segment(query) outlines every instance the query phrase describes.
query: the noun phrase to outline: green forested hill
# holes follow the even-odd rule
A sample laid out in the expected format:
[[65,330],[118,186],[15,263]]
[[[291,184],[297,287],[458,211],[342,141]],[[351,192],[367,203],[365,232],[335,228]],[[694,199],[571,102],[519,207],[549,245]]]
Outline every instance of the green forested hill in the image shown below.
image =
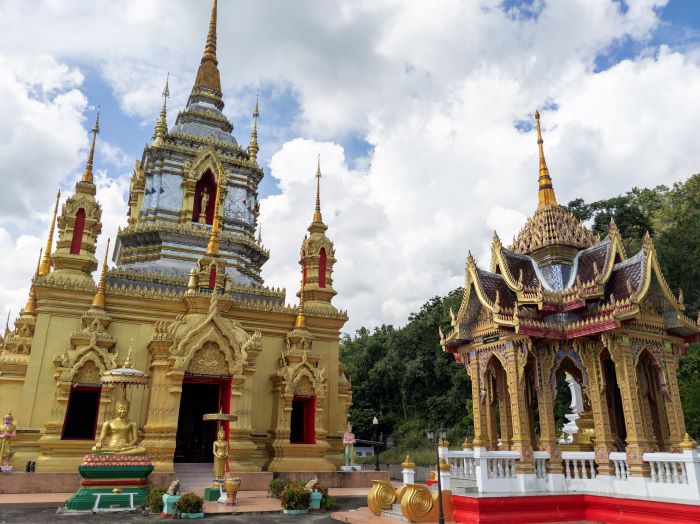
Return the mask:
[[[400,328],[385,325],[370,331],[362,327],[353,337],[346,336],[342,341],[342,357],[352,381],[353,395],[351,418],[355,433],[361,438],[372,438],[372,416],[380,414],[380,430],[385,436],[393,435],[400,449],[413,449],[425,446],[423,429],[429,424],[451,428],[450,441],[459,443],[471,428],[471,386],[464,367],[456,364],[452,356],[441,353],[438,335],[439,325],[446,333],[449,328],[449,308],[458,309],[463,289],[456,289],[444,297],[433,297]],[[634,188],[624,195],[591,203],[578,199],[569,203],[568,210],[587,222],[603,239],[611,218],[615,221],[625,242],[628,256],[640,250],[642,237],[647,230],[652,234],[657,252],[670,286],[675,290],[682,288],[685,294],[686,312],[693,319],[700,308],[700,175],[696,175],[670,188],[661,186],[651,189]],[[679,370],[679,381],[688,431],[696,438],[700,438],[700,344],[693,344],[686,356],[682,358]]]

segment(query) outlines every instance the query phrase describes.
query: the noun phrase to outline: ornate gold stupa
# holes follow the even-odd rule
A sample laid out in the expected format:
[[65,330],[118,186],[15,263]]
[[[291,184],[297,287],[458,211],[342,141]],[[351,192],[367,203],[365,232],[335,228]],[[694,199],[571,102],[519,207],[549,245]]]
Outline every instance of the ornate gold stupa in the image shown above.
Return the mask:
[[[311,193],[308,208],[297,210],[313,216],[307,237],[300,234],[302,284],[299,307],[285,305],[285,290],[265,286],[260,271],[270,255],[258,235],[258,187],[264,174],[258,162],[257,101],[249,146],[241,147],[232,134],[233,125],[222,111],[224,107],[217,53],[217,2],[213,3],[204,51],[187,104],[169,128],[167,116],[168,81],[152,139],[135,165],[129,192],[126,226],[118,230],[112,260],[116,266],[108,268],[106,254],[100,275],[94,247],[102,230],[102,212],[93,177],[99,117],[95,121],[85,171],[62,203],[57,200],[54,215],[58,239],[54,246],[52,221],[46,252],[31,284],[28,304],[2,339],[0,350],[0,411],[14,410],[22,434],[16,439],[14,460],[18,465],[35,460],[37,471],[74,471],[99,438],[98,429],[110,421],[134,421],[140,441],[128,444],[148,451],[157,472],[173,472],[174,463],[210,460],[216,425],[202,423],[203,414],[221,412],[237,421],[223,424],[230,449],[231,471],[333,471],[342,461],[342,436],[351,399],[350,385],[339,359],[339,334],[348,316],[332,304],[335,253],[321,216],[320,185],[318,181],[315,210]],[[117,406],[123,381],[141,380],[148,387],[133,389],[127,419],[122,405]],[[117,370],[133,340],[130,367],[145,371],[140,376]]]

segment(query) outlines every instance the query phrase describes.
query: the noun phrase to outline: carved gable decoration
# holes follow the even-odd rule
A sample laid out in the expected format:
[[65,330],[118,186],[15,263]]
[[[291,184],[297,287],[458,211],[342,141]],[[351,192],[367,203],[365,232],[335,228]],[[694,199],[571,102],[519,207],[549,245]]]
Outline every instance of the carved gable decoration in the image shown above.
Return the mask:
[[229,365],[225,355],[216,343],[208,342],[195,352],[187,368],[188,372],[196,374],[221,376],[229,374]]
[[74,376],[72,382],[78,384],[100,384],[101,371],[93,360],[87,360],[78,370]]
[[[193,314],[180,317],[167,328],[168,337],[172,342],[169,352],[173,361],[173,369],[182,370],[190,369],[191,362],[200,350],[207,348],[215,347],[225,360],[226,374],[239,375],[246,369],[250,369],[255,363],[257,356],[262,349],[262,336],[259,330],[250,335],[241,326],[239,322],[221,316],[218,307],[219,300],[218,295],[212,295],[211,303],[208,315],[204,317],[200,314]],[[207,349],[207,359],[220,358],[215,356],[211,349]],[[221,363],[221,369],[225,368]]]

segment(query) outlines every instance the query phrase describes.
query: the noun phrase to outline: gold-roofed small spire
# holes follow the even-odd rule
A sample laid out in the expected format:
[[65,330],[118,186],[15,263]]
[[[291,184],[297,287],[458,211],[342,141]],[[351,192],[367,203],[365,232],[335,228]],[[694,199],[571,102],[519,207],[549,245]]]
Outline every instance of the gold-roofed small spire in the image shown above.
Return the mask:
[[107,262],[110,244],[110,238],[108,238],[107,245],[105,251],[100,277],[97,290],[92,302],[92,308],[100,309],[104,310],[106,306],[105,301],[105,284],[107,268]]
[[222,174],[222,169],[220,165],[218,171],[216,194],[215,192],[215,198],[214,213],[210,237],[207,249],[207,255],[212,256],[219,256],[219,218],[220,196],[220,189],[223,177]]
[[[37,301],[37,297],[35,287],[32,281],[29,294],[28,301],[23,311],[23,314],[36,315]],[[39,270],[42,258],[43,249],[40,248],[39,258],[37,262],[37,266],[35,271],[34,278],[37,278],[39,274]]]
[[541,135],[540,114],[536,109],[535,116],[537,131],[537,141],[539,152],[539,176],[538,181],[539,185],[538,202],[538,210],[547,206],[558,206],[555,194],[544,155],[542,133]]
[[259,147],[257,139],[257,120],[259,116],[259,98],[260,97],[256,96],[256,102],[253,114],[253,126],[251,134],[250,142],[248,148],[248,152],[251,159],[252,160],[257,162],[257,155],[259,151]]
[[61,194],[60,190],[58,190],[57,194],[51,223],[46,245],[39,268],[38,275],[43,276],[49,274],[51,267],[50,255],[52,250],[54,232],[58,206]]
[[9,324],[9,322],[11,314],[11,310],[9,308],[8,311],[6,322],[4,337],[6,338],[10,333]]
[[217,93],[221,93],[220,75],[217,67],[218,61],[216,56],[217,36],[217,0],[213,0],[210,22],[204,52],[197,74],[194,87],[208,89]]
[[167,126],[167,99],[170,95],[169,90],[169,72],[166,77],[166,81],[162,95],[162,107],[157,121],[155,126],[153,138],[155,143],[157,144],[161,143],[166,136],[168,131]]
[[131,368],[132,364],[133,339],[134,338],[130,338],[129,346],[127,356],[125,361],[124,362],[123,367],[126,368]]
[[92,140],[87,162],[82,177],[82,182],[93,182],[93,167],[94,153],[96,141],[96,135],[100,133],[99,117],[100,109],[98,105],[95,123],[92,128]]

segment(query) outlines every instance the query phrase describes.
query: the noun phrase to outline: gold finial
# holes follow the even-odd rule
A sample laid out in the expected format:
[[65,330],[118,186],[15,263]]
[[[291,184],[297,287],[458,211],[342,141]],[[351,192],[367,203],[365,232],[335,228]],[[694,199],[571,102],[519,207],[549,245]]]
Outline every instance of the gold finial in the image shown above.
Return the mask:
[[253,114],[253,125],[250,142],[248,148],[249,156],[253,161],[257,161],[257,156],[259,149],[257,138],[257,120],[259,116],[259,98],[260,97],[256,96],[256,101],[255,108]]
[[439,468],[440,472],[446,472],[450,471],[450,466],[449,464],[444,457],[440,457],[440,459]]
[[536,110],[535,115],[537,131],[537,142],[539,150],[539,159],[540,163],[539,168],[539,176],[538,180],[539,184],[538,205],[538,209],[541,209],[547,206],[558,206],[553,187],[551,178],[549,174],[544,154],[540,122],[540,114],[538,110]]
[[295,322],[294,328],[305,329],[304,302],[304,292],[305,282],[304,273],[302,273],[302,284],[300,292],[300,299],[299,303],[297,316]]
[[110,243],[111,238],[108,238],[107,246],[106,247],[104,256],[103,263],[97,290],[92,302],[92,308],[102,309],[104,310],[106,306],[105,301],[105,283],[107,268],[107,262]]
[[99,114],[100,108],[98,105],[95,124],[93,126],[92,131],[92,141],[87,162],[82,178],[82,182],[93,182],[93,167],[94,153],[97,133],[98,135],[100,131],[99,120]]
[[[32,281],[29,294],[28,301],[23,311],[24,314],[36,315],[37,302],[37,298],[36,291],[34,287],[34,283]],[[39,258],[35,272],[34,276],[35,280],[39,274],[39,270],[41,262],[43,249],[40,248]]]
[[50,256],[53,244],[53,238],[58,206],[61,194],[59,189],[57,193],[56,200],[48,237],[42,260],[39,268],[38,275],[43,276],[49,274],[51,266]]
[[162,95],[163,99],[160,114],[155,126],[153,138],[155,143],[161,143],[163,139],[167,136],[167,99],[169,96],[169,72],[166,77],[166,81]]
[[126,368],[131,368],[132,364],[131,357],[132,359],[133,339],[134,338],[130,338],[129,347],[126,359],[124,362],[123,367]]
[[4,337],[6,337],[10,334],[9,323],[11,312],[11,310],[8,310],[7,318],[6,321],[5,332]]
[[685,433],[685,435],[682,441],[680,442],[679,447],[684,450],[687,449],[691,450],[697,448],[698,446],[697,442],[687,433]]
[[211,232],[207,250],[207,255],[214,256],[218,256],[219,252],[219,218],[220,196],[220,189],[223,177],[221,167],[219,165],[216,191],[215,196],[214,216],[213,219]]
[[404,460],[401,464],[402,468],[407,469],[413,469],[415,468],[415,464],[411,458],[410,455],[407,454]]
[[216,56],[217,32],[217,1],[213,0],[210,22],[204,52],[197,74],[195,82],[195,88],[204,88],[215,92],[221,94],[220,74],[217,67],[218,63]]
[[317,178],[316,199],[315,210],[313,218],[313,222],[322,222],[322,219],[320,203],[320,181],[321,177],[320,162],[320,153],[318,156],[317,163],[316,180]]

